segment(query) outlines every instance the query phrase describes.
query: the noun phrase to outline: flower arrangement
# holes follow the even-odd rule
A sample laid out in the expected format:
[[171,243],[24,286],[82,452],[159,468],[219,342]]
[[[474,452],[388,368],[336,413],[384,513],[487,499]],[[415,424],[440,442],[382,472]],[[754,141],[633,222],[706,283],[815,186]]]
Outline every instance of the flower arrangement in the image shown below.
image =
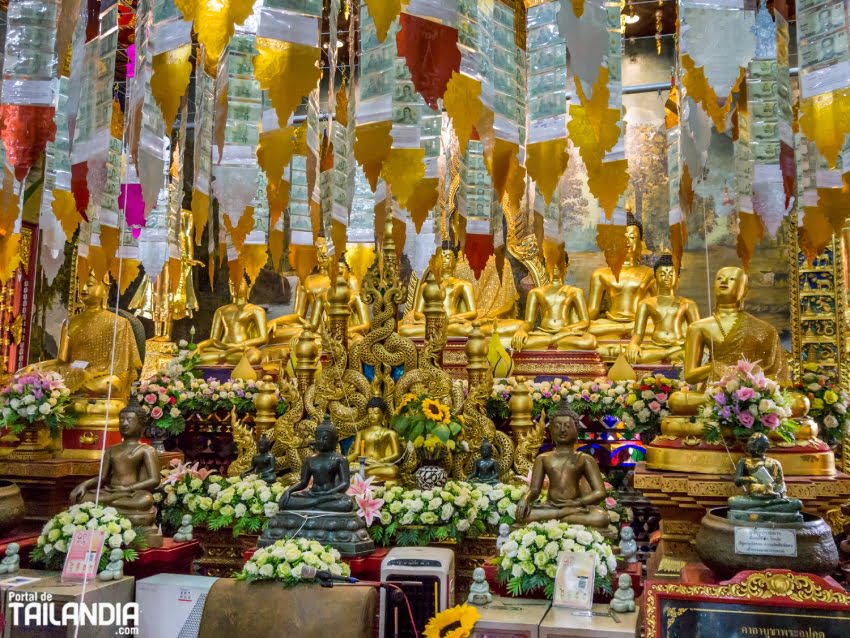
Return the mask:
[[467,638],[472,635],[475,625],[481,616],[476,608],[465,603],[463,604],[448,608],[438,613],[428,621],[423,634],[423,638]]
[[100,530],[106,533],[105,549],[101,557],[98,571],[104,569],[108,560],[109,549],[122,549],[124,561],[131,562],[137,559],[139,550],[145,547],[144,537],[133,526],[130,520],[120,515],[114,507],[106,507],[89,502],[74,505],[50,519],[44,527],[29,558],[34,562],[43,563],[48,569],[61,570],[73,535],[78,530]]
[[850,405],[850,394],[837,381],[835,370],[824,368],[815,363],[808,363],[803,366],[803,373],[795,385],[795,389],[805,394],[810,402],[809,416],[815,419],[822,427],[822,435],[827,442],[831,443],[841,439],[841,435],[850,425],[850,415],[847,410]]
[[[256,381],[252,380],[235,379],[226,381],[211,379],[194,378],[186,389],[179,396],[179,407],[184,414],[194,413],[206,418],[214,413],[235,411],[238,417],[243,417],[256,411],[255,399],[259,392]],[[278,400],[277,411],[278,416],[282,415],[287,409],[286,403],[280,398],[279,391],[276,392]]]
[[[533,403],[532,418],[538,418],[542,412],[551,413],[562,400],[571,404],[572,409],[581,415],[588,414],[595,416],[604,415],[618,416],[622,408],[620,398],[627,393],[628,389],[624,383],[612,381],[606,378],[601,378],[590,381],[584,380],[571,381],[557,378],[551,381],[533,382],[527,383]],[[495,383],[487,403],[488,415],[494,419],[505,419],[510,413],[509,405],[510,399],[518,384],[514,376]]]
[[257,549],[235,579],[250,582],[266,580],[280,581],[288,587],[307,582],[315,582],[315,579],[305,579],[302,575],[303,565],[313,567],[318,571],[326,571],[338,576],[350,576],[350,567],[341,560],[340,553],[335,549],[325,546],[318,542],[302,538],[294,538],[285,540],[279,540],[267,547]]
[[429,398],[425,395],[406,394],[401,400],[391,421],[392,428],[405,440],[409,441],[421,456],[430,461],[436,461],[457,448],[463,441],[463,416],[452,414],[449,407],[441,401]]
[[791,412],[784,395],[778,383],[766,377],[763,371],[752,362],[742,359],[735,366],[731,366],[718,381],[711,383],[707,389],[707,403],[701,409],[701,415],[706,421],[705,432],[707,442],[717,442],[723,439],[724,430],[729,430],[735,439],[741,440],[756,432],[774,432],[786,441],[793,441],[794,422],[790,420]]
[[[187,514],[192,514],[186,504],[189,495],[202,496],[206,493],[207,480],[213,475],[213,471],[204,468],[200,468],[198,463],[191,465],[182,463],[177,459],[172,459],[170,468],[162,470],[162,481],[152,495],[160,513],[162,524],[175,530],[180,525],[182,517]],[[202,524],[202,520],[193,516],[193,524]]]
[[180,348],[177,355],[168,361],[150,378],[139,381],[134,389],[137,399],[151,419],[149,427],[165,431],[169,435],[179,435],[185,428],[185,419],[181,410],[180,401],[185,398],[185,393],[195,378],[196,373],[195,369],[199,361],[196,345],[182,340],[177,344]]
[[617,492],[613,486],[606,481],[604,485],[607,491],[607,496],[603,502],[602,505],[608,513],[611,526],[615,531],[619,530],[622,526],[630,524],[634,518],[634,514],[632,509],[621,504],[617,499]]
[[621,417],[626,431],[625,435],[627,439],[632,439],[635,433],[639,435],[643,441],[649,442],[660,433],[661,422],[669,413],[668,403],[670,395],[674,392],[682,390],[687,390],[691,387],[678,380],[671,379],[661,374],[650,375],[630,384],[627,393],[620,396],[620,403],[622,407]]
[[425,490],[409,490],[399,486],[387,488],[377,487],[374,493],[384,501],[380,511],[380,524],[371,527],[371,534],[376,543],[386,545],[392,541],[395,545],[410,546],[423,546],[433,542],[452,539],[460,541],[467,533],[479,534],[484,532],[484,524],[480,517],[479,508],[486,507],[489,501],[469,483],[450,481],[441,489]]
[[504,523],[510,525],[515,524],[516,508],[519,501],[525,491],[525,487],[500,483],[495,485],[481,484],[475,484],[471,486],[484,497],[479,504],[478,512],[481,525],[476,527],[484,527],[486,531],[496,533],[500,525]]
[[0,427],[7,427],[15,434],[19,434],[25,430],[27,426],[37,422],[43,422],[52,436],[56,436],[63,429],[73,425],[75,418],[70,410],[70,392],[59,373],[35,371],[15,375],[10,384],[0,390]]
[[581,525],[572,525],[556,521],[533,522],[512,532],[500,550],[500,554],[496,561],[499,582],[507,583],[508,592],[513,596],[519,596],[541,588],[549,599],[554,595],[554,583],[560,555],[564,552],[590,552],[596,555],[595,587],[597,591],[611,593],[613,573],[616,567],[616,559],[609,544],[599,532]]
[[193,518],[193,524],[203,524],[213,531],[232,526],[233,536],[258,533],[278,511],[278,502],[284,491],[283,485],[276,481],[270,484],[254,475],[250,475],[244,478],[237,476],[227,478],[217,475],[210,475],[204,483],[204,494],[191,493],[185,496],[186,507]]

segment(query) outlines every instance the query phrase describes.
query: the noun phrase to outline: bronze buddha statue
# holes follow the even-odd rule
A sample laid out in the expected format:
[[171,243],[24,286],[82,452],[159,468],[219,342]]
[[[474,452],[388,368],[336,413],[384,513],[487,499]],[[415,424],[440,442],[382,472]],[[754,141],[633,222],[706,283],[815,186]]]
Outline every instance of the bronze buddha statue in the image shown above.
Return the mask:
[[[688,325],[700,319],[697,305],[693,300],[675,295],[679,279],[679,273],[673,262],[672,256],[668,253],[661,256],[654,265],[654,274],[658,295],[642,300],[638,306],[634,329],[631,340],[625,352],[628,362],[632,364],[641,364],[656,363],[663,361],[681,361],[684,355],[685,337]],[[652,327],[651,335],[647,333],[651,321]]]
[[486,437],[484,438],[480,446],[480,457],[475,461],[472,474],[468,477],[467,481],[471,483],[481,483],[493,485],[499,483],[499,465],[497,460],[493,458],[493,446]]
[[639,302],[645,297],[655,294],[655,282],[652,269],[640,263],[643,246],[642,226],[630,213],[627,218],[625,231],[626,249],[626,257],[618,276],[607,266],[596,269],[592,274],[588,299],[588,310],[591,321],[589,332],[599,338],[622,339],[631,337]]
[[754,515],[768,522],[773,514],[797,515],[801,521],[802,502],[800,500],[787,498],[782,467],[779,461],[765,456],[770,444],[768,437],[762,433],[755,433],[748,439],[746,447],[748,456],[739,460],[736,468],[735,485],[744,489],[745,495],[728,497],[729,518],[748,520]]
[[259,348],[267,343],[266,311],[261,307],[248,302],[251,288],[246,278],[242,277],[237,287],[231,284],[232,302],[216,309],[213,317],[210,338],[199,343],[197,347],[202,365],[235,365],[245,356],[251,365],[259,364],[262,358]]
[[359,472],[359,460],[361,456],[365,457],[365,471],[366,477],[374,477],[377,482],[390,486],[398,481],[400,470],[398,462],[402,455],[403,449],[397,433],[387,425],[387,405],[380,396],[374,396],[367,402],[367,426],[356,433],[354,441],[351,446],[347,458],[350,464],[350,472]]

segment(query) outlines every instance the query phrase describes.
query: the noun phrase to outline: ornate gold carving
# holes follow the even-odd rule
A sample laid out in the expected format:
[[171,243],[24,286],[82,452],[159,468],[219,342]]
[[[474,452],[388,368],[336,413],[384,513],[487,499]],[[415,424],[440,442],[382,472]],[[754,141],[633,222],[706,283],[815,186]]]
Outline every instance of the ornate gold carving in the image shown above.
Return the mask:
[[99,437],[91,431],[87,431],[79,436],[79,443],[82,445],[92,445],[97,443]]
[[668,632],[673,625],[674,625],[676,620],[681,616],[688,612],[689,608],[669,607],[665,609],[666,615],[666,624]]

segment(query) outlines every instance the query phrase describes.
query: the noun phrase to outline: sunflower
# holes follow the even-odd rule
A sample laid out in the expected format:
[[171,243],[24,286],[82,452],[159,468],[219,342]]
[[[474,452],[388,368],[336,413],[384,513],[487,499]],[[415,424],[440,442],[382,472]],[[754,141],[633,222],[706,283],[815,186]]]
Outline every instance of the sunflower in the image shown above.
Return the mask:
[[437,614],[427,624],[423,636],[425,638],[468,638],[471,634],[476,623],[481,618],[478,610],[465,604],[449,608]]
[[425,417],[437,423],[441,423],[448,424],[450,421],[450,412],[447,406],[438,401],[430,399],[425,399],[422,403],[422,412]]
[[418,398],[415,394],[409,393],[403,396],[396,408],[396,413],[400,414],[405,407],[409,404],[414,401]]

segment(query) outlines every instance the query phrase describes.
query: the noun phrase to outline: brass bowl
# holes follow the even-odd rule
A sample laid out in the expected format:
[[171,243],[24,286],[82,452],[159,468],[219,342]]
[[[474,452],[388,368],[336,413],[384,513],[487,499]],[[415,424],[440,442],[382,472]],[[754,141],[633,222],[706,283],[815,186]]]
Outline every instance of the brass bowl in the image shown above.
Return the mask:
[[14,483],[4,480],[0,480],[0,537],[3,537],[16,528],[22,522],[25,512],[24,502],[19,487]]

